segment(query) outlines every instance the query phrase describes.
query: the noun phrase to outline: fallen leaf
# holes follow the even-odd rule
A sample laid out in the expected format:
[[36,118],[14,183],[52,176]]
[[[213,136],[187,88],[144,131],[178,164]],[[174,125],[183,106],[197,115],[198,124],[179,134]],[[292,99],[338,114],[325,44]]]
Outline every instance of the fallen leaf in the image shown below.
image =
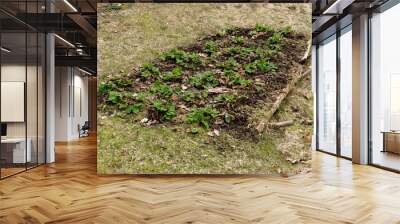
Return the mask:
[[230,92],[231,90],[231,89],[224,87],[219,87],[215,88],[212,88],[208,89],[208,92],[211,93],[223,93]]

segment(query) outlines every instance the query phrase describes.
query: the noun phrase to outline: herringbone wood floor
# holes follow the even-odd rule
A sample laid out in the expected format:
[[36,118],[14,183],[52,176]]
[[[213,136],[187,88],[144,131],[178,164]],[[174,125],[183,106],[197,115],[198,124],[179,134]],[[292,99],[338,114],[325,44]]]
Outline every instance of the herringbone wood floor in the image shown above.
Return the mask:
[[278,177],[252,177],[248,176],[228,177],[207,177],[201,176],[179,177],[162,176],[152,177],[124,176],[96,176],[96,141],[93,137],[81,141],[57,145],[57,163],[43,166],[19,175],[0,181],[0,223],[173,223],[374,223],[400,223],[400,175],[371,167],[353,165],[348,161],[320,153],[315,153],[313,159],[313,172],[288,178]]

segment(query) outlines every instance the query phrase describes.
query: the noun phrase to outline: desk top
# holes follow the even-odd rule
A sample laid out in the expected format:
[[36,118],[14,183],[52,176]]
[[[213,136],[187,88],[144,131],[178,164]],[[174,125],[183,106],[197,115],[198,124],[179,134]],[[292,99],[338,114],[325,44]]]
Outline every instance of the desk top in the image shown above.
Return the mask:
[[381,131],[381,133],[388,134],[400,134],[400,131]]
[[[25,138],[4,138],[6,139],[1,139],[1,143],[18,143],[25,142]],[[29,137],[27,140],[28,141],[30,141]]]

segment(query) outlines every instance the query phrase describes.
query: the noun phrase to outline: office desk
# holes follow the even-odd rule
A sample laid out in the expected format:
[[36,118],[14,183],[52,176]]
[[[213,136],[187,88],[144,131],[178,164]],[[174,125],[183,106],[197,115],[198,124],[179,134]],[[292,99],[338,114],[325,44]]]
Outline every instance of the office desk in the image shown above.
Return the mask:
[[8,163],[18,164],[22,163],[31,162],[31,148],[32,142],[30,138],[27,138],[27,149],[25,153],[25,138],[4,138],[6,139],[1,139],[1,153],[2,159],[3,159]]
[[383,136],[383,151],[381,152],[390,152],[398,154],[400,154],[400,132],[398,131],[385,131],[387,132],[382,132]]

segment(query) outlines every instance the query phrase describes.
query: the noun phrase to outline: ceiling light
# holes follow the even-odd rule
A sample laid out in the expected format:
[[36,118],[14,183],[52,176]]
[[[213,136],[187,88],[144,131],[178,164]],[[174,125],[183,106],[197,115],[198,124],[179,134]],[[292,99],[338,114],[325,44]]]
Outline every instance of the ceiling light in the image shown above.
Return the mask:
[[325,10],[324,11],[322,14],[342,14],[344,9],[346,8],[354,2],[356,0],[337,0]]
[[75,45],[65,39],[60,36],[56,34],[54,34],[55,36],[56,37],[60,40],[67,44],[68,45],[73,48],[75,48]]
[[63,0],[65,4],[67,4],[74,12],[78,12],[78,10],[67,0]]
[[92,75],[94,75],[89,72],[78,67],[78,71],[79,70],[84,73],[91,76]]
[[12,51],[6,48],[2,47],[0,48],[2,52],[3,51],[7,53],[10,53]]

